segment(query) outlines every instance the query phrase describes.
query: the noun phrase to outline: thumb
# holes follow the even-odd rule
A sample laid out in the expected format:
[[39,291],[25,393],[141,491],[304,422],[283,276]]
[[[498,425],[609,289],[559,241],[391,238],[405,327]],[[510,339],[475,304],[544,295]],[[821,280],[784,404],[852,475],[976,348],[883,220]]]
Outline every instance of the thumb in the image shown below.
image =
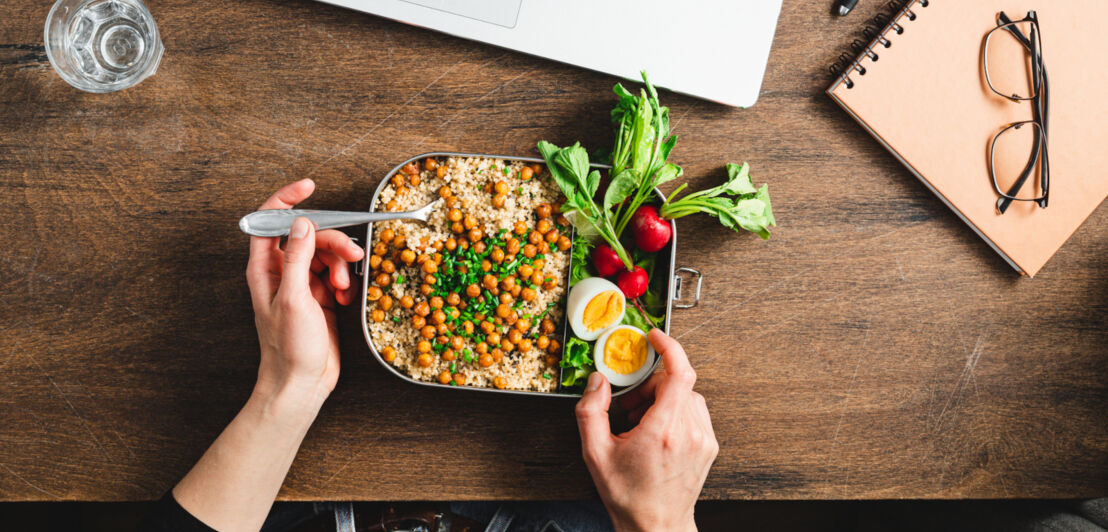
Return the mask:
[[315,252],[315,227],[307,218],[299,217],[294,220],[290,230],[284,253],[284,265],[280,289],[290,295],[300,291],[309,292],[309,279],[311,262]]
[[612,442],[612,437],[608,413],[611,401],[611,388],[606,378],[598,372],[593,372],[588,379],[586,389],[578,403],[575,410],[582,442],[583,451],[586,458],[602,454]]

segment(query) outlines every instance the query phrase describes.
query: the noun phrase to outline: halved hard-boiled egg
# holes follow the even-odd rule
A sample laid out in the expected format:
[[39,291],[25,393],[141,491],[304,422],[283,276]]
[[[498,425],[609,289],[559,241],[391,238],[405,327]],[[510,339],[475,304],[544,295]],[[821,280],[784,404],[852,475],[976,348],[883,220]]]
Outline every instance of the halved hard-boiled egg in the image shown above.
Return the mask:
[[591,277],[579,281],[570,291],[567,302],[568,321],[575,335],[582,340],[591,341],[595,340],[608,328],[623,321],[626,303],[623,293],[617,285],[601,277]]
[[638,381],[651,371],[655,356],[655,351],[648,341],[645,333],[637,327],[626,325],[619,325],[606,330],[597,340],[594,351],[596,368],[615,386],[630,386]]

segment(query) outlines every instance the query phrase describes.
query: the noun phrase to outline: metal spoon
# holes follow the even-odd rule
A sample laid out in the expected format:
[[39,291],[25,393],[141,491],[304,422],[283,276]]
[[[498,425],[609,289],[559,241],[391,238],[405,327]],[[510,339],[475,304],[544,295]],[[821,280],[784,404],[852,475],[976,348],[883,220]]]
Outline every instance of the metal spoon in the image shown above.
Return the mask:
[[239,226],[243,232],[252,236],[265,237],[287,236],[294,220],[298,217],[306,217],[316,225],[318,230],[329,229],[397,219],[412,219],[426,222],[433,211],[442,200],[437,200],[415,211],[393,212],[363,212],[285,209],[260,210],[249,214],[240,219]]

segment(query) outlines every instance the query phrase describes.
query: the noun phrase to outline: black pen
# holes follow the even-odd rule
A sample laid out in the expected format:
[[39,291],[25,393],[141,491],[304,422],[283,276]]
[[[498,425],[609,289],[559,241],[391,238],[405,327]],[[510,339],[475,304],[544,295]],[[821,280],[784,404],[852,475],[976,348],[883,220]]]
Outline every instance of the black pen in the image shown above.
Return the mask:
[[858,0],[838,0],[837,5],[838,8],[836,12],[840,16],[844,16],[848,14],[857,4]]

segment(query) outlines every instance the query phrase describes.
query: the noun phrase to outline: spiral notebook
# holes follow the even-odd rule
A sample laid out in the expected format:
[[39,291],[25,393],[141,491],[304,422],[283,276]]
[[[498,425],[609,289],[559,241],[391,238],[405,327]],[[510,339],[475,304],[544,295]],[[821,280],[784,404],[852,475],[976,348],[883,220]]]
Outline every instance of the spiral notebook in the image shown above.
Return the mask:
[[[1108,195],[1108,31],[1092,21],[1108,20],[1108,2],[1101,0],[1072,0],[1044,2],[1040,0],[913,0],[876,20],[879,24],[866,29],[867,42],[857,41],[857,57],[847,56],[832,70],[839,76],[826,92],[1010,264],[1021,273],[1033,277]],[[985,83],[982,66],[983,40],[1002,10],[1014,19],[1021,19],[1031,9],[1038,13],[1044,63],[1049,73],[1050,112],[1048,138],[1050,162],[1049,206],[1043,209],[1030,202],[1016,202],[1003,215],[996,212],[997,197],[988,170],[988,146],[995,134],[1009,123],[1032,119],[1031,102],[1014,103],[993,93]]]

